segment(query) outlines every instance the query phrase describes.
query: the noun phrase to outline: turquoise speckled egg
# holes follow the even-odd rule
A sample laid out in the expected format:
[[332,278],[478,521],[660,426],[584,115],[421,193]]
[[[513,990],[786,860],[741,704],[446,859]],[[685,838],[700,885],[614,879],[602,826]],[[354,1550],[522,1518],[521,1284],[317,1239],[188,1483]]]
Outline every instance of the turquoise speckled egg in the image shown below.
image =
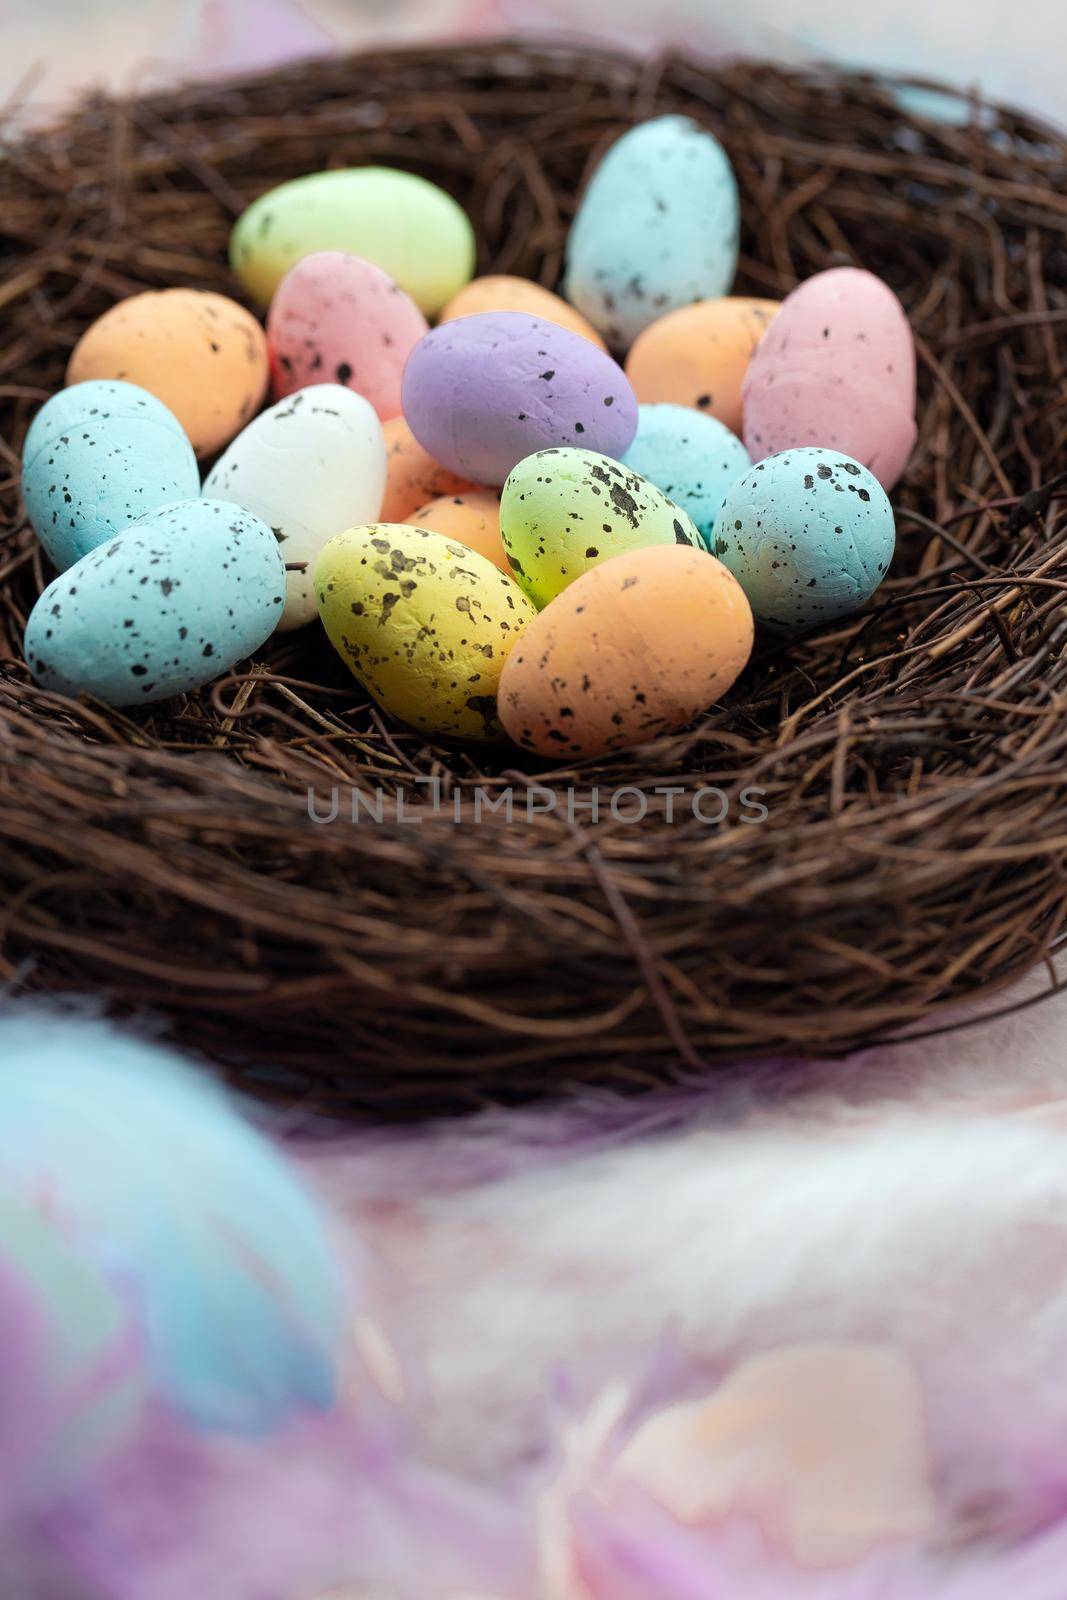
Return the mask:
[[36,680],[47,689],[66,694],[89,693],[115,706],[131,706],[165,698],[200,687],[225,673],[264,642],[280,619],[285,598],[285,564],[272,529],[240,507],[215,500],[186,500],[153,512],[75,563],[42,593],[29,618],[25,638],[25,657]]
[[54,395],[37,414],[26,436],[22,462],[22,492],[29,520],[54,565],[62,571],[144,515],[165,504],[198,496],[201,487],[195,452],[179,421],[159,399],[136,385],[120,381],[93,380],[74,385]]
[[627,348],[640,332],[665,313],[695,301],[716,298],[729,292],[736,272],[739,240],[739,200],[735,177],[726,154],[714,136],[683,115],[668,115],[638,125],[614,144],[595,173],[580,204],[568,239],[564,293],[615,349]]
[[664,403],[640,405],[637,436],[620,462],[643,476],[686,512],[698,530],[707,550],[713,550],[713,527],[727,489],[751,466],[751,457],[737,436],[715,417],[684,406]]
[[713,551],[740,582],[758,619],[783,629],[806,628],[844,616],[861,607],[875,591],[888,570],[895,548],[895,522],[889,499],[876,478],[864,466],[837,451],[807,446],[784,452],[758,463],[727,491],[718,519]]

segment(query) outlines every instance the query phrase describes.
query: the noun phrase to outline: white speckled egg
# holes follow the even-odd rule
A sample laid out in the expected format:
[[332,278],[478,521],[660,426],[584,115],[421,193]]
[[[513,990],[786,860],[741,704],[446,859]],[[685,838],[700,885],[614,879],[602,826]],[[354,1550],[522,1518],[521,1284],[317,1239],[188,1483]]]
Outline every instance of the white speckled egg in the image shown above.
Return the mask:
[[52,563],[61,571],[144,515],[166,503],[198,496],[200,484],[195,451],[177,419],[161,401],[139,386],[119,381],[95,380],[77,384],[54,395],[36,415],[25,439],[22,463],[22,491],[29,519]]
[[204,496],[241,505],[273,529],[286,564],[307,563],[305,570],[286,573],[286,603],[279,627],[286,630],[302,625],[317,615],[311,571],[324,543],[348,527],[374,520],[380,512],[386,479],[386,450],[382,426],[370,401],[341,385],[326,384],[303,388],[256,418],[235,440],[205,479]]
[[818,448],[798,448],[765,459],[738,480],[727,492],[716,525],[714,552],[738,579],[758,620],[786,629],[804,628],[835,620],[861,607],[877,589],[889,567],[895,547],[895,519],[887,496],[871,471],[839,452]]
[[626,349],[644,329],[666,312],[699,300],[728,294],[736,272],[739,238],[739,197],[731,165],[719,141],[687,116],[668,115],[639,124],[612,146],[594,175],[581,201],[568,239],[564,293],[615,349]]
[[621,462],[653,483],[693,521],[707,550],[713,547],[713,528],[726,490],[751,466],[750,456],[736,435],[715,417],[684,406],[665,404],[640,405],[637,435]]
[[195,689],[219,677],[260,646],[275,628],[284,604],[284,564],[272,529],[242,508],[214,500],[186,500],[155,511],[85,556],[45,589],[31,613],[25,634],[25,657],[35,678],[46,689],[69,695],[87,693],[116,706],[135,706]]

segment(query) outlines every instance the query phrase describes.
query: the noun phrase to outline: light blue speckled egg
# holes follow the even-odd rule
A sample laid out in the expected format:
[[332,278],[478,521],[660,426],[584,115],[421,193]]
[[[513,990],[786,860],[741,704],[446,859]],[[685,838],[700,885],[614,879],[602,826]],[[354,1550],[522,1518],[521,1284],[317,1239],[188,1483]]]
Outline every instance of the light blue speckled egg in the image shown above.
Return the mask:
[[714,552],[738,579],[758,619],[783,629],[806,628],[847,615],[862,606],[876,590],[888,570],[895,547],[895,521],[889,499],[877,479],[861,464],[835,450],[814,447],[794,449],[766,458],[741,477],[726,493],[716,526]]
[[196,689],[224,674],[263,643],[280,620],[285,598],[285,565],[273,531],[243,508],[217,500],[186,500],[152,512],[69,568],[43,592],[29,617],[25,638],[25,657],[35,678],[46,689],[71,695],[87,692],[115,706],[134,706]]
[[642,330],[665,313],[698,300],[716,298],[729,292],[736,273],[739,237],[739,196],[732,168],[718,140],[687,116],[669,115],[640,124],[614,144],[595,173],[580,204],[568,238],[564,294],[587,317],[615,350],[627,348]]
[[62,571],[141,517],[163,505],[198,496],[200,481],[195,453],[179,421],[163,403],[142,388],[126,382],[94,380],[76,384],[54,395],[35,417],[25,440],[22,465],[22,490],[29,520],[54,565]]
[[685,406],[662,403],[640,405],[636,438],[620,461],[650,481],[688,514],[708,551],[713,549],[713,528],[726,491],[751,465],[751,457],[738,437],[716,418]]

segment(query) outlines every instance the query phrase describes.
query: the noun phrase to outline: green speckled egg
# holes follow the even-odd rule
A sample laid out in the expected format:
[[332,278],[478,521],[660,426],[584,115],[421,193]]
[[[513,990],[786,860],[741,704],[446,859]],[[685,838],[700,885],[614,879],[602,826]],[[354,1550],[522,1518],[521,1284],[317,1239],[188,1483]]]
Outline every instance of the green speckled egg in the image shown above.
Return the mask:
[[647,479],[606,456],[576,447],[542,450],[522,460],[512,471],[503,488],[500,513],[502,542],[517,582],[540,609],[583,573],[613,556],[650,546],[679,544],[701,548],[701,540],[691,518]]
[[334,537],[323,548],[315,568],[314,583],[320,617],[334,648],[378,703],[409,725],[431,733],[482,740],[502,738],[495,705],[499,679],[507,655],[536,611],[515,583],[484,557],[456,541],[426,529],[400,524],[378,523],[348,530]]

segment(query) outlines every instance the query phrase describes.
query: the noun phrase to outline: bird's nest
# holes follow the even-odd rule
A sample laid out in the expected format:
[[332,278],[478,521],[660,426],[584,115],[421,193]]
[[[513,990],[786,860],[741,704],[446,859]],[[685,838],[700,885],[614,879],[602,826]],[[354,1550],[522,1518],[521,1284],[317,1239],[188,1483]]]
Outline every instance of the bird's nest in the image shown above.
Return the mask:
[[[7,137],[0,164],[0,957],[3,978],[32,989],[100,993],[119,1009],[149,1009],[249,1082],[334,1109],[405,1114],[587,1085],[651,1085],[751,1054],[842,1051],[895,1030],[938,1027],[944,1008],[994,991],[1053,954],[1065,928],[1067,819],[1067,140],[1030,118],[970,100],[840,72],[656,62],[561,48],[484,44],[375,54],[122,102],[94,99],[53,130]],[[481,267],[556,283],[574,202],[593,161],[633,121],[671,109],[693,113],[725,142],[743,193],[741,292],[778,297],[813,270],[854,262],[884,276],[904,300],[920,354],[919,447],[896,497],[899,539],[891,575],[865,614],[794,643],[766,642],[727,700],[687,733],[600,763],[550,770],[513,750],[434,743],[382,716],[312,628],[280,637],[213,690],[130,714],[54,697],[33,685],[20,653],[26,615],[50,573],[21,510],[17,463],[29,416],[59,384],[79,332],[117,298],[149,286],[190,285],[237,292],[225,256],[232,219],[264,188],[326,165],[387,163],[423,173],[457,195],[476,225]]]

